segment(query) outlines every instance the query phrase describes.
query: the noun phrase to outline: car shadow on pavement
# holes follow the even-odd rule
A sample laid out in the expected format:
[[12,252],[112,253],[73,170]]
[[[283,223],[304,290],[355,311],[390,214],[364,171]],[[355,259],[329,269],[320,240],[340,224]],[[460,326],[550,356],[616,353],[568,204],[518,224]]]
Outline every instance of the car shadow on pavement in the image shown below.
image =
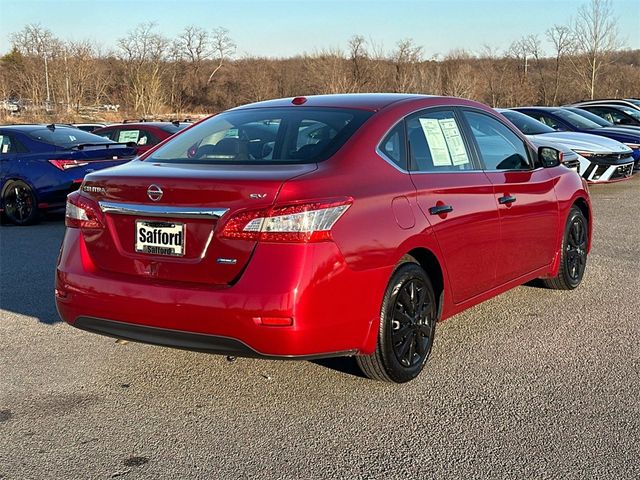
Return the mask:
[[541,279],[534,279],[522,285],[522,286],[535,288],[544,289],[549,289],[545,285]]
[[317,365],[336,371],[361,378],[366,378],[358,366],[354,357],[336,357],[334,358],[330,358],[315,360],[311,362]]
[[60,322],[54,303],[54,274],[59,250],[64,233],[64,213],[47,214],[37,225],[20,227],[11,225],[0,225],[0,309],[35,318],[46,325]]

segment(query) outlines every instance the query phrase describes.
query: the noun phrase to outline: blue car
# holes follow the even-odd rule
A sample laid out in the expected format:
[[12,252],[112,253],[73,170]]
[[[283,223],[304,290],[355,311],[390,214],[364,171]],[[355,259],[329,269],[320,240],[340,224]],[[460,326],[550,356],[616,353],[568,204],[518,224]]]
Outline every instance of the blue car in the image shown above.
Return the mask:
[[132,159],[135,151],[131,146],[114,142],[70,126],[54,125],[9,125],[0,127],[0,213],[11,222],[18,225],[26,225],[36,222],[43,210],[62,208],[65,204],[67,194],[79,187],[85,175],[90,172],[124,163]]
[[513,109],[529,116],[547,125],[557,131],[566,131],[586,133],[603,136],[616,140],[626,145],[633,150],[633,156],[635,163],[634,169],[640,169],[640,132],[630,128],[612,127],[608,126],[604,127],[592,120],[567,108],[561,107],[519,107]]

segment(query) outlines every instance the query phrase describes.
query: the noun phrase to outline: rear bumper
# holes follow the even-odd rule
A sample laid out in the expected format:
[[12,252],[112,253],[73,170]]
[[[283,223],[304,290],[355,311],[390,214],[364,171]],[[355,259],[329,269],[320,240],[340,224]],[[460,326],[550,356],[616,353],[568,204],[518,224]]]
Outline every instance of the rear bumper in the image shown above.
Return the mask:
[[[335,243],[329,242],[310,244],[259,244],[239,281],[231,286],[209,286],[182,282],[174,283],[101,271],[91,261],[79,230],[67,228],[56,274],[56,305],[63,320],[79,328],[111,336],[149,343],[227,355],[257,357],[296,357],[309,358],[371,352],[375,345],[370,340],[371,334],[376,335],[382,296],[393,267],[359,271],[350,270]],[[294,319],[291,326],[267,326],[260,322],[260,317],[284,317]]]
[[75,327],[86,331],[121,339],[150,344],[206,353],[231,356],[282,359],[313,359],[337,356],[345,356],[355,354],[357,350],[353,350],[313,355],[298,356],[284,355],[266,355],[256,351],[239,340],[226,337],[173,330],[115,321],[86,317],[78,317],[74,323]]

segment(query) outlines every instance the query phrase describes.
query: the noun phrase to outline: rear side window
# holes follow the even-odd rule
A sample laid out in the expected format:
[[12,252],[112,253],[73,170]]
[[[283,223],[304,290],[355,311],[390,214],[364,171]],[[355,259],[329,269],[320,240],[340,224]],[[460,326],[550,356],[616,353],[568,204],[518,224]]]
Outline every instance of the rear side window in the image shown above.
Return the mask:
[[133,142],[140,146],[149,145],[153,145],[159,142],[153,135],[146,131],[137,129],[128,129],[124,130],[120,130],[118,134],[117,141],[119,143],[124,143]]
[[505,125],[488,115],[464,110],[464,115],[470,127],[487,170],[517,170],[530,168],[529,158],[527,148],[523,141]]
[[291,107],[287,108],[259,108],[225,112],[195,126],[166,144],[147,158],[152,161],[194,163],[234,163],[238,164],[255,163],[302,163],[322,161],[334,154],[372,114],[372,112],[331,108]]
[[379,148],[382,153],[397,166],[404,170],[407,170],[406,159],[406,153],[404,131],[404,126],[402,122],[393,128],[380,144]]
[[26,132],[28,136],[35,140],[59,147],[68,148],[82,144],[102,144],[111,142],[103,137],[86,132],[76,128],[62,127],[49,128],[44,127],[40,129],[30,130]]
[[435,111],[421,113],[409,118],[407,122],[407,132],[409,141],[411,166],[411,171],[430,172],[464,171],[475,169],[461,133],[461,129],[452,111]]
[[9,136],[0,134],[0,154],[4,154],[15,153],[11,140]]

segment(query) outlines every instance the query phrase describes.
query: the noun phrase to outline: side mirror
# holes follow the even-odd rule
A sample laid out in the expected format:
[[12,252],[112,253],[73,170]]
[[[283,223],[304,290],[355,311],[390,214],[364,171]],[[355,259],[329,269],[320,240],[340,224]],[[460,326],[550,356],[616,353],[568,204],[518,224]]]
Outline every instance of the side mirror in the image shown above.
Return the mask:
[[538,148],[538,157],[541,163],[544,168],[550,168],[555,167],[561,164],[562,160],[562,152],[551,147],[543,147]]

